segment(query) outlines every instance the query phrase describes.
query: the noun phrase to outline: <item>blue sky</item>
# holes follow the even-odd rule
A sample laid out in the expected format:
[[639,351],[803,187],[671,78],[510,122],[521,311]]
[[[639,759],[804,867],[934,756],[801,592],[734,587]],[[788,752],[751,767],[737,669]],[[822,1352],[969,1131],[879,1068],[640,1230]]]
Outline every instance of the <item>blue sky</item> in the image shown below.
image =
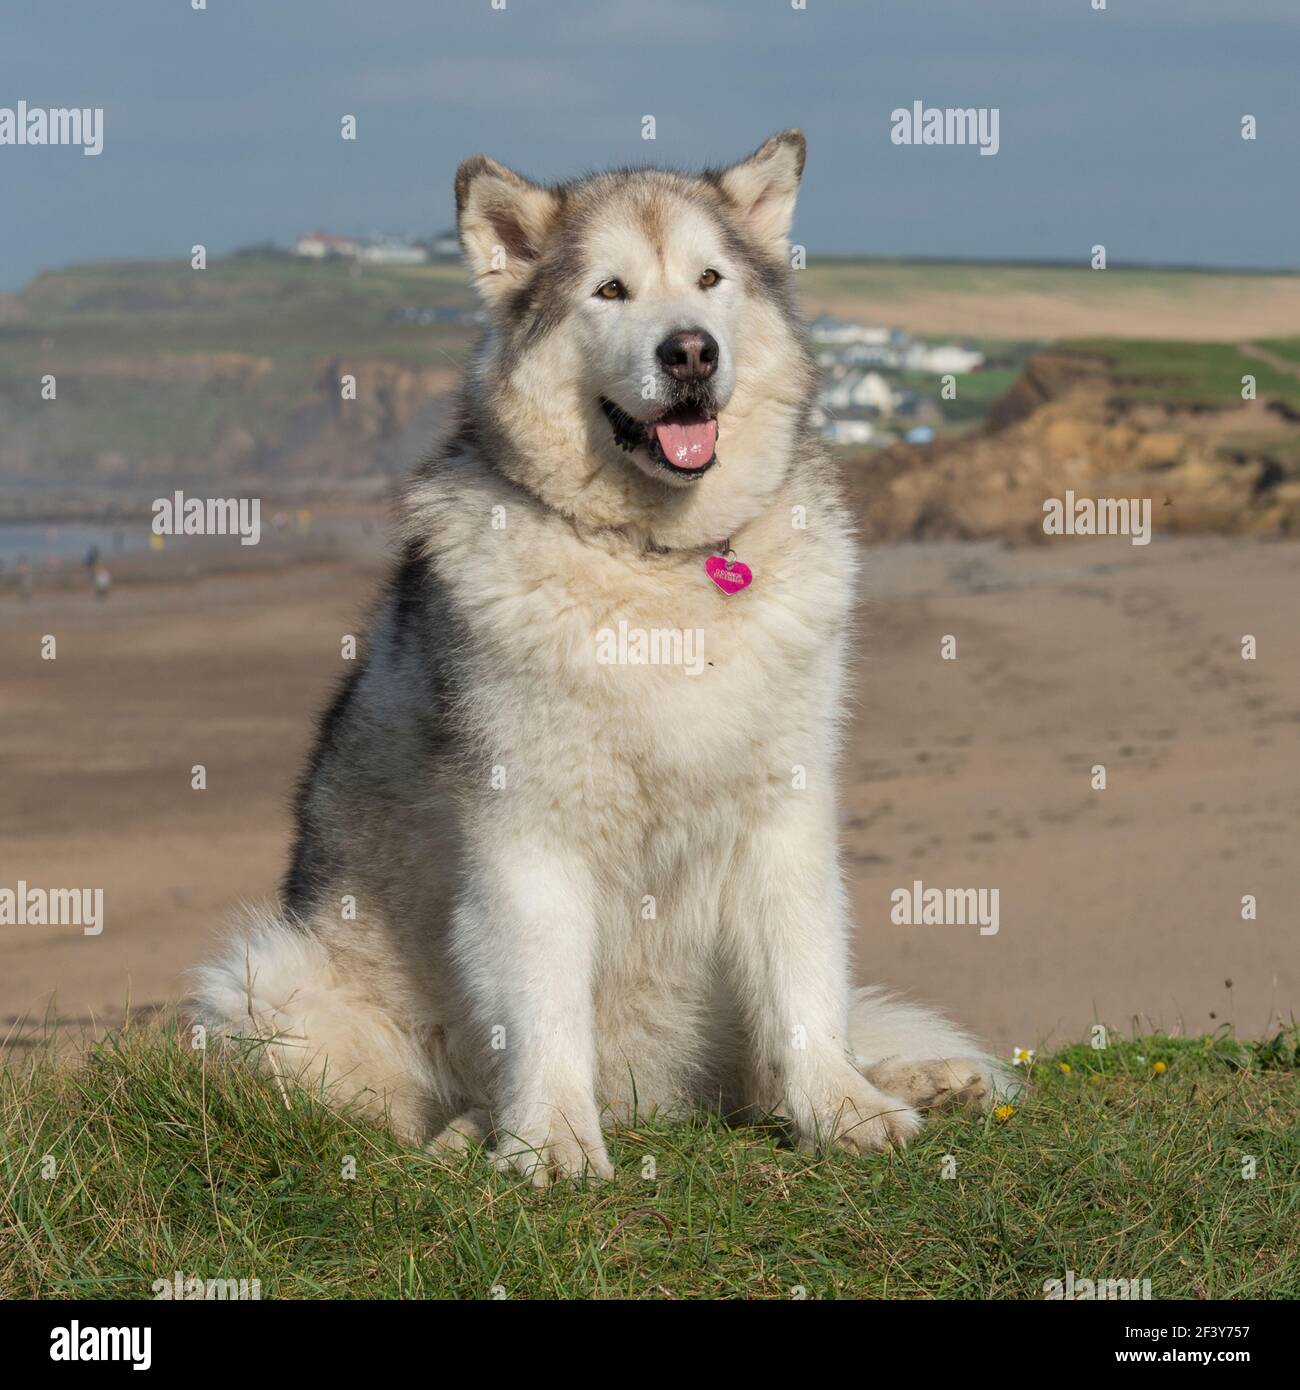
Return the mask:
[[[1110,260],[1260,267],[1300,265],[1300,0],[1110,0],[1099,14],[1088,0],[811,0],[799,11],[787,0],[507,0],[504,12],[484,0],[216,0],[199,13],[185,0],[35,0],[0,12],[0,106],[103,106],[105,150],[95,159],[70,149],[0,147],[0,288],[13,290],[42,269],[82,260],[185,255],[196,241],[215,253],[267,238],[287,243],[305,229],[425,234],[450,222],[453,169],[464,155],[482,150],[539,178],[559,178],[606,164],[652,162],[690,166],[737,157],[783,126],[803,126],[811,147],[796,236],[812,253],[1084,260],[1095,241],[1106,244]],[[972,149],[891,145],[890,111],[919,99],[928,105],[999,107],[1001,151],[990,159]],[[1259,140],[1248,144],[1239,134],[1242,114],[1258,117]],[[357,115],[359,140],[339,139],[342,114]],[[644,114],[656,116],[656,142],[639,138]]]

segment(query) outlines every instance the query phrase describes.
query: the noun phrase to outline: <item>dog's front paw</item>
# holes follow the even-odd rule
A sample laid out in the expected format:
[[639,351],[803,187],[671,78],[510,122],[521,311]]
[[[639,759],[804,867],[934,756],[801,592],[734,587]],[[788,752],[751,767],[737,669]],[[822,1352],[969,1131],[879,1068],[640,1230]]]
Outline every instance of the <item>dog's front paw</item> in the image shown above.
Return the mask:
[[789,1106],[795,1122],[798,1147],[805,1151],[825,1151],[832,1148],[854,1153],[874,1152],[894,1147],[901,1148],[921,1128],[922,1116],[904,1101],[877,1089],[846,1063],[807,1095]]
[[614,1169],[608,1157],[595,1104],[589,1100],[569,1103],[535,1102],[514,1106],[495,1124],[495,1163],[499,1170],[523,1174],[535,1187],[545,1187],[553,1178],[586,1178],[613,1179]]

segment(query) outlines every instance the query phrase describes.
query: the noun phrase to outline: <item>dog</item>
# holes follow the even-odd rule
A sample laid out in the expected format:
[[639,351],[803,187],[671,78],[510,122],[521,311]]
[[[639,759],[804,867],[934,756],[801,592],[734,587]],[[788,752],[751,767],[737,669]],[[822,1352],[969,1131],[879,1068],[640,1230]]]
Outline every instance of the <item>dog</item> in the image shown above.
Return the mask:
[[420,466],[400,501],[400,557],[375,613],[363,656],[327,711],[297,802],[296,840],[279,910],[257,914],[198,974],[195,1013],[223,1037],[254,1036],[263,1063],[385,1117],[402,1138],[445,1150],[483,1144],[497,1165],[543,1186],[554,1177],[612,1176],[603,1127],[624,1117],[709,1108],[737,1121],[778,1116],[800,1149],[866,1152],[904,1144],[930,1109],[990,1103],[1000,1069],[965,1032],[930,1010],[850,985],[847,899],[837,860],[837,766],[857,548],[831,465],[810,424],[816,369],[793,297],[788,238],[805,157],[804,136],[789,129],[737,164],[692,175],[647,167],[544,187],[481,155],[461,164],[455,182],[459,237],[490,326],[472,361],[448,441]]

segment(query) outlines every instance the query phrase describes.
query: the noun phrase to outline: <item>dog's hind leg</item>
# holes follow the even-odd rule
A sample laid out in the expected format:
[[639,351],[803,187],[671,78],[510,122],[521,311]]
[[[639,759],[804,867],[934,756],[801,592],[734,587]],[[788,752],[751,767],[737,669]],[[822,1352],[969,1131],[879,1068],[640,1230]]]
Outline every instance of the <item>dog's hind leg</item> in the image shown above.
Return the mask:
[[320,1091],[328,1102],[349,1105],[386,1120],[401,1138],[415,1143],[427,1134],[439,1115],[455,1114],[462,1105],[435,1040],[439,1031],[412,987],[394,978],[377,932],[361,928],[336,942],[329,937],[330,924],[292,923],[273,913],[260,912],[226,942],[217,956],[198,970],[192,1000],[193,1021],[207,1025],[218,1040],[241,1040],[257,1065],[277,1078]]
[[1019,1092],[1019,1082],[1003,1065],[984,1051],[972,1037],[932,1009],[892,997],[882,989],[868,988],[854,991],[850,1013],[850,1044],[858,1069],[880,1090],[899,1097],[917,1109],[931,1111],[963,1106],[988,1107],[996,1099]]

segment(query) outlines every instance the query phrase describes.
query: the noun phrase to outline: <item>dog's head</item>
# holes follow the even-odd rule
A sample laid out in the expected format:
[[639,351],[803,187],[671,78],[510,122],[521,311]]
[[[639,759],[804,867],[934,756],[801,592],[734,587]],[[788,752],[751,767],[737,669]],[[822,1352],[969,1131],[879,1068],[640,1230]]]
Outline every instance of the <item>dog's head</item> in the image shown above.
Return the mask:
[[812,368],[800,322],[792,307],[787,238],[806,149],[799,131],[777,134],[741,164],[692,176],[652,169],[613,172],[545,188],[480,155],[461,164],[456,181],[459,236],[492,326],[474,369],[472,396],[497,464],[553,506],[597,525],[640,524],[672,544],[703,529],[722,535],[749,519],[789,469],[794,435],[805,426]]

